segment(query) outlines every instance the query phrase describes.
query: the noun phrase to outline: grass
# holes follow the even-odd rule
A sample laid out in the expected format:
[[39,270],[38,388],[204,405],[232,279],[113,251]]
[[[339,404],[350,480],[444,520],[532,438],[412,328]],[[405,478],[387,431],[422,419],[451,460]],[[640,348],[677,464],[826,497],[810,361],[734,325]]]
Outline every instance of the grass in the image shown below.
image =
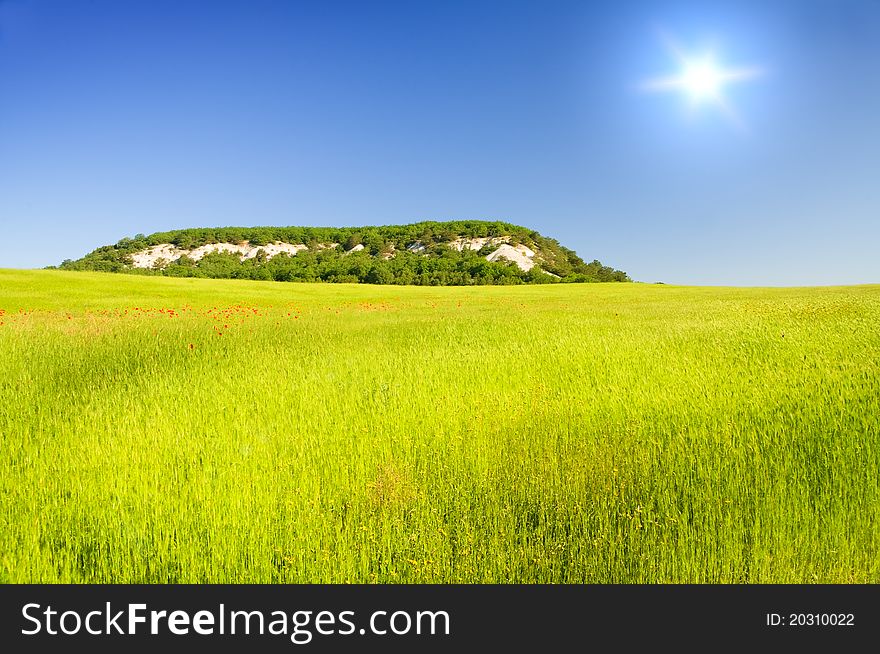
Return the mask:
[[42,271],[0,271],[0,582],[879,582],[880,574],[880,286],[788,289],[692,288],[628,284],[442,288],[318,285],[196,280]]

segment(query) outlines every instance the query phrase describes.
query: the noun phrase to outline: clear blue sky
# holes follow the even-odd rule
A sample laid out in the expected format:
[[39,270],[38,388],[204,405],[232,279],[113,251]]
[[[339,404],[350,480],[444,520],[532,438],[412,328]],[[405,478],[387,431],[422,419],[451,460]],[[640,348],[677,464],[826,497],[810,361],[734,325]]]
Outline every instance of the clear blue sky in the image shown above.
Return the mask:
[[[0,0],[0,267],[42,267],[129,235],[190,226],[247,225],[362,225],[465,218],[498,219],[534,227],[583,255],[626,270],[637,280],[695,284],[785,285],[880,282],[880,0],[687,2],[347,2],[136,0]],[[695,54],[711,48],[723,64],[761,66],[763,76],[728,86],[724,93],[748,128],[738,128],[712,104],[693,110],[681,93],[646,94],[637,88],[644,79],[677,70],[658,35],[662,29]]]

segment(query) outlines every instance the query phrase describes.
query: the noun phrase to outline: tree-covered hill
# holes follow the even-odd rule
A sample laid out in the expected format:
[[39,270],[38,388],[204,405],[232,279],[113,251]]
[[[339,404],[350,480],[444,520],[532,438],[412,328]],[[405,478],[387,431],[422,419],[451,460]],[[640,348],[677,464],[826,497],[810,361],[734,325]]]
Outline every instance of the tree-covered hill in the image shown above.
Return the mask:
[[631,281],[624,272],[602,265],[597,259],[587,264],[573,251],[531,229],[498,221],[454,221],[450,222],[422,222],[406,225],[335,228],[321,227],[230,227],[184,229],[125,238],[115,244],[98,248],[81,259],[64,261],[59,267],[65,270],[86,270],[186,277],[229,278],[286,281],[358,282],[384,284],[451,285]]

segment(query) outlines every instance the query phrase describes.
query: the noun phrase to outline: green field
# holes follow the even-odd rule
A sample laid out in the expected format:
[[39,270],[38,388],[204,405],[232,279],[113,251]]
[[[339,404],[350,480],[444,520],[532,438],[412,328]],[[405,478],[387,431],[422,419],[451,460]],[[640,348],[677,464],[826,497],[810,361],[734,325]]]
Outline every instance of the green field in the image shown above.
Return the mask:
[[786,289],[695,288],[634,284],[435,288],[198,280],[47,271],[0,271],[0,582],[880,582],[880,286]]

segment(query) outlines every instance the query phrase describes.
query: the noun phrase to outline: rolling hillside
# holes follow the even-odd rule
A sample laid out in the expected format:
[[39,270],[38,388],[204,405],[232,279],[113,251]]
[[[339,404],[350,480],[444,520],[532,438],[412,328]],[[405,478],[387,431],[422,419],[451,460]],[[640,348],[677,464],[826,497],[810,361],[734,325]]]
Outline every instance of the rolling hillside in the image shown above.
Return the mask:
[[81,259],[62,262],[60,269],[134,273],[170,276],[313,282],[317,281],[409,285],[466,285],[630,281],[626,273],[604,265],[596,259],[588,264],[573,251],[531,229],[501,222],[458,221],[454,222],[426,222],[396,226],[333,228],[295,227],[211,228],[179,230],[125,238],[114,245],[102,246]]

